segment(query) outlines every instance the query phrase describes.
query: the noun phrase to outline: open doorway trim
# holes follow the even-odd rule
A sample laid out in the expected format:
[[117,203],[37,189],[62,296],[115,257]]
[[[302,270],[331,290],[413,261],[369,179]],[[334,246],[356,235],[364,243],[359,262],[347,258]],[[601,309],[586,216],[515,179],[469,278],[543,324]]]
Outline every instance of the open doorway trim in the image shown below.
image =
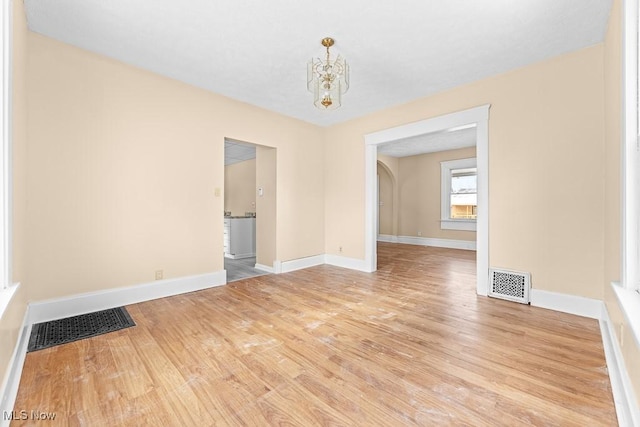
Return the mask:
[[365,264],[369,273],[377,270],[376,232],[377,216],[376,171],[378,145],[389,143],[402,139],[435,132],[454,130],[458,128],[476,127],[476,151],[478,175],[478,206],[476,243],[477,247],[477,294],[487,296],[488,288],[489,254],[489,233],[488,142],[488,124],[490,103],[481,106],[412,123],[388,129],[365,135]]

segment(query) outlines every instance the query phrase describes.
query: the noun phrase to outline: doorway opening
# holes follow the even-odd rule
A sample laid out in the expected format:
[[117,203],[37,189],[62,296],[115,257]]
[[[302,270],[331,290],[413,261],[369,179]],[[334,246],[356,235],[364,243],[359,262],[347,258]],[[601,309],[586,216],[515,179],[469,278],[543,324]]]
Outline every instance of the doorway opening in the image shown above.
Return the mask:
[[432,133],[378,145],[377,173],[378,187],[377,241],[472,250],[476,250],[477,184],[476,151],[476,131],[474,127],[449,131]]
[[476,271],[477,281],[476,290],[479,295],[487,295],[488,283],[489,250],[488,229],[489,202],[488,197],[488,132],[489,104],[478,107],[425,120],[365,135],[365,187],[366,191],[365,198],[366,207],[365,212],[365,261],[368,270],[372,272],[377,269],[377,245],[378,235],[377,230],[379,205],[377,179],[378,147],[384,145],[392,147],[404,140],[425,135],[469,129],[473,129],[475,133],[477,168],[476,253]]
[[242,141],[225,138],[224,207],[224,266],[227,273],[227,282],[249,278],[273,272],[272,265],[275,258],[275,178],[276,174],[275,153],[276,149]]

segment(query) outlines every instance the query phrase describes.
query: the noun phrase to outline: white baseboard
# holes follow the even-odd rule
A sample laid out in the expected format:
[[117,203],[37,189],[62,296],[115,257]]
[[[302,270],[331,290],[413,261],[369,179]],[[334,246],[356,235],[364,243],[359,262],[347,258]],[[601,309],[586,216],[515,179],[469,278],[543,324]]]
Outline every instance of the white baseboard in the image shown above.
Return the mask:
[[162,280],[126,287],[116,288],[95,292],[81,294],[38,302],[30,303],[28,324],[39,323],[131,304],[205,289],[226,284],[226,271],[222,270],[213,273]]
[[369,272],[369,271],[364,260],[329,254],[324,254],[315,256],[302,258],[283,262],[275,261],[273,271],[277,274],[290,272],[302,269],[325,264],[351,269],[365,272]]
[[8,427],[11,420],[6,420],[4,414],[13,410],[19,387],[21,376],[29,341],[31,330],[31,324],[28,323],[29,313],[29,308],[27,307],[23,320],[18,339],[11,358],[8,364],[7,372],[3,381],[2,387],[0,390],[0,427]]
[[[363,260],[331,254],[324,254],[286,261],[274,261],[274,265],[272,269],[267,266],[256,264],[255,268],[275,274],[290,272],[323,264],[327,264],[359,271],[367,272],[371,272],[370,269]],[[457,249],[476,250],[476,241],[470,241],[404,236],[378,235],[378,241],[439,247]]]
[[364,260],[351,258],[337,255],[327,254],[325,256],[325,263],[329,265],[350,269],[365,272],[370,272]]
[[390,237],[396,237],[396,243],[407,244],[437,247],[455,249],[472,250],[476,250],[476,242],[463,240],[445,239],[421,237],[407,236],[392,236]]
[[603,302],[602,307],[602,318],[600,321],[600,327],[604,348],[607,368],[610,380],[618,419],[618,423],[620,427],[627,427],[640,426],[640,412],[630,379],[615,332],[613,323],[610,318],[605,304]]
[[274,272],[278,274],[281,273],[285,273],[315,266],[324,264],[324,255],[316,255],[314,256],[307,257],[286,261],[274,261]]
[[[264,266],[263,270],[275,273],[277,274],[290,272],[302,269],[325,264],[351,269],[360,271],[369,272],[363,260],[328,254],[313,256],[282,262],[278,261],[274,261],[274,267],[271,271],[267,270],[268,267]],[[259,268],[257,264],[255,268]]]
[[226,257],[224,258],[235,259],[242,259],[254,257],[256,256],[256,253],[235,254],[230,254],[226,253],[224,256]]
[[267,272],[268,273],[274,273],[275,271],[276,270],[272,267],[267,266],[262,264],[257,264],[257,262],[254,266],[255,269]]
[[538,307],[576,315],[601,320],[602,312],[602,301],[594,299],[536,289],[531,289],[531,305]]

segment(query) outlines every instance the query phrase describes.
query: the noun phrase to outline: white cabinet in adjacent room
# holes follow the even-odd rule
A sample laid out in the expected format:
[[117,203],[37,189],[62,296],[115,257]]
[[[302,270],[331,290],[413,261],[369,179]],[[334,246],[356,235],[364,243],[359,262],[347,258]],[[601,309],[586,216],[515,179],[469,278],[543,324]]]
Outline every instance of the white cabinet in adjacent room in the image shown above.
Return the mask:
[[235,259],[253,257],[256,255],[255,235],[255,217],[233,217],[224,219],[224,253],[226,257]]

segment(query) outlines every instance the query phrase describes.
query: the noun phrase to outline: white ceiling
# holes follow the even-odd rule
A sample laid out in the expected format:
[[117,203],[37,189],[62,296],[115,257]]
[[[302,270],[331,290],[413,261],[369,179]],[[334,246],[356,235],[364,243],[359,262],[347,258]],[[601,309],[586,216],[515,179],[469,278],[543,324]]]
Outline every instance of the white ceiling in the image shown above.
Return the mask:
[[[25,0],[29,28],[36,32],[257,106],[323,126],[331,125],[561,54],[603,41],[611,0],[404,0],[400,1],[382,0],[269,0]],[[337,40],[331,55],[342,54],[351,66],[351,86],[339,110],[321,111],[312,106],[311,94],[306,90],[306,63],[312,57],[323,56],[320,40],[327,35]]]
[[229,139],[225,139],[225,166],[256,158],[256,150],[255,145]]
[[378,146],[378,154],[382,154],[394,157],[403,157],[435,152],[471,147],[476,146],[476,130],[474,126],[470,128],[425,134],[398,140]]

